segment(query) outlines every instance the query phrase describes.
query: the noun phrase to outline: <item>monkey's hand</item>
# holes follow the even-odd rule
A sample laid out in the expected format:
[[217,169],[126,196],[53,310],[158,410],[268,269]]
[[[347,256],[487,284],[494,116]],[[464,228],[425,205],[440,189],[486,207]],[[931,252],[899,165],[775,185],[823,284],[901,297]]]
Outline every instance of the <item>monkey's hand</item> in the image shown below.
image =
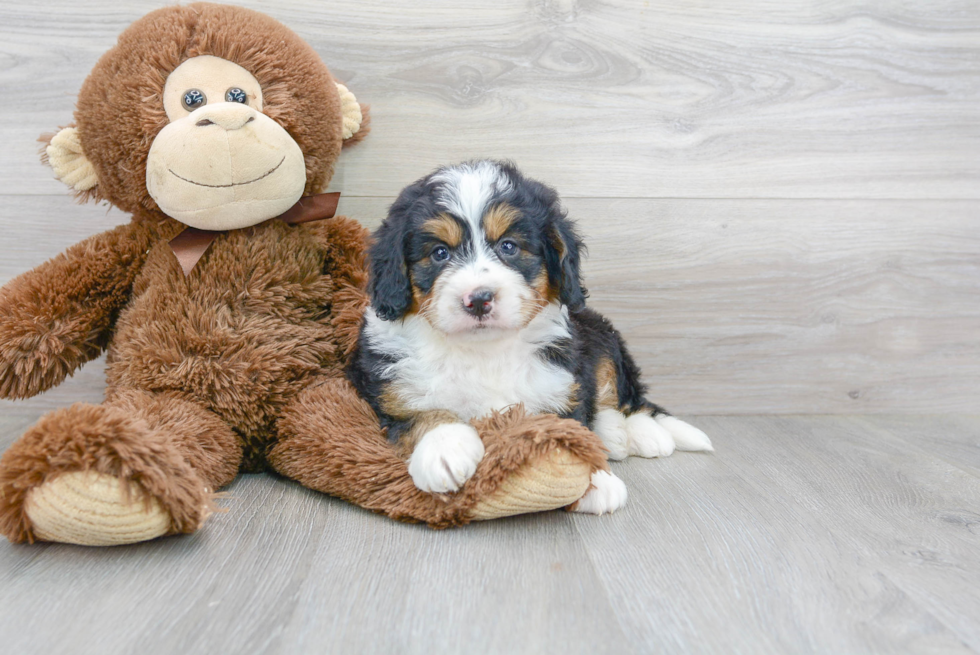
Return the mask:
[[10,399],[28,398],[57,385],[86,362],[99,356],[107,345],[116,317],[129,298],[134,279],[145,260],[146,252],[156,235],[156,228],[134,222],[97,235],[79,243],[47,262],[15,278],[0,289],[0,397]]

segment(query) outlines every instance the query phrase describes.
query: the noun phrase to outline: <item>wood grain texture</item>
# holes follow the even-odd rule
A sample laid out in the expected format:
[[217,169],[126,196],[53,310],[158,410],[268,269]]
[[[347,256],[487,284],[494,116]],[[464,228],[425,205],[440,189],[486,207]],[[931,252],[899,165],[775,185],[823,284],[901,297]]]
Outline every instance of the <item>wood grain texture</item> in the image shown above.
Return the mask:
[[[558,512],[500,520],[442,532],[399,524],[267,475],[243,476],[230,488],[226,514],[217,515],[196,535],[119,548],[0,545],[0,638],[9,652],[142,653],[474,652],[497,653],[980,653],[980,533],[975,510],[980,504],[980,473],[957,466],[928,444],[938,440],[957,448],[975,450],[980,417],[823,417],[703,417],[691,420],[710,433],[718,450],[714,455],[678,454],[664,460],[629,460],[612,466],[630,487],[630,501],[620,513],[599,518]],[[0,417],[0,449],[38,415],[38,410],[20,409]]]
[[572,214],[581,217],[591,254],[586,270],[593,306],[613,318],[640,362],[656,401],[689,413],[973,412],[980,404],[980,235],[975,202],[759,201],[588,201],[568,202]]
[[[509,0],[491,3],[449,0],[410,4],[381,0],[346,2],[241,0],[241,4],[270,13],[298,31],[374,112],[373,137],[349,155],[335,182],[346,194],[387,197],[437,165],[471,157],[509,157],[576,197],[801,197],[980,198],[980,5],[966,0],[933,0],[927,3],[894,2],[749,0],[725,7],[661,1]],[[87,72],[125,26],[149,10],[169,3],[160,0],[120,3],[16,0],[0,6],[0,140],[0,192],[49,193],[57,188],[36,162],[36,137],[70,122],[73,100]]]
[[[585,267],[591,305],[609,316],[624,334],[651,387],[651,398],[677,412],[699,414],[937,412],[971,412],[980,404],[980,201],[659,200],[570,198],[565,205],[586,236],[590,255]],[[26,217],[7,226],[8,247],[0,258],[0,283],[58,253],[76,241],[126,219],[124,214],[89,205],[76,208],[66,196],[11,196],[7,203],[12,215]],[[103,382],[96,363],[73,380],[30,403],[50,408],[100,397]],[[339,209],[371,227],[377,226],[393,198],[344,198]],[[47,216],[72,215],[59,229]]]
[[[802,652],[976,652],[980,598],[971,587],[977,583],[977,533],[962,522],[944,519],[978,503],[978,480],[943,461],[914,450],[875,425],[878,419],[812,418],[713,418],[698,421],[719,445],[716,457],[659,461],[655,487],[648,487],[650,463],[632,460],[617,469],[632,489],[652,489],[651,502],[634,504],[640,492],[632,491],[630,510],[613,521],[577,524],[590,551],[614,555],[595,559],[632,641],[652,645],[665,634],[671,637],[667,651],[771,653]],[[644,549],[615,549],[625,533]],[[720,628],[710,637],[693,614]],[[970,433],[961,431],[951,438],[965,440]]]
[[[920,417],[903,415],[875,416],[874,425],[888,430],[892,434],[906,441],[917,450],[943,459],[952,465],[962,469],[971,474],[980,477],[980,430],[975,429],[975,424],[971,417],[957,415]],[[968,523],[977,524],[970,529],[980,529],[980,508],[974,508],[974,519],[969,519]]]

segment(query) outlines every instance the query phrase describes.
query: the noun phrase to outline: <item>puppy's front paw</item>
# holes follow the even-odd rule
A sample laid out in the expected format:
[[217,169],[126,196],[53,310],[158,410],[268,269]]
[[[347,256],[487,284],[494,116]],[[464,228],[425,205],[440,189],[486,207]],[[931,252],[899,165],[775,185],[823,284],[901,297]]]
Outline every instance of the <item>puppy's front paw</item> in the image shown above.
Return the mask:
[[612,513],[625,505],[628,496],[626,487],[624,482],[612,473],[604,471],[597,471],[591,475],[592,488],[573,506],[572,511],[600,515],[604,513]]
[[415,484],[420,490],[432,493],[452,492],[458,490],[474,473],[484,454],[484,446],[475,429],[469,425],[460,423],[440,425],[426,433],[415,448],[409,460],[408,466],[409,472]]
[[693,426],[672,416],[659,415],[655,418],[657,423],[669,432],[675,443],[677,449],[683,451],[714,451],[710,440],[704,432]]

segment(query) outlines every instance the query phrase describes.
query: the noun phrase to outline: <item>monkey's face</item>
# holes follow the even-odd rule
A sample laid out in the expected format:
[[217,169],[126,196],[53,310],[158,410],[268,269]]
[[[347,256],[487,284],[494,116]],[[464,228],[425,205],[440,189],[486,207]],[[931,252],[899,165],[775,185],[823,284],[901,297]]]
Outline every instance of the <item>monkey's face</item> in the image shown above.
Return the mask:
[[159,220],[161,212],[190,226],[211,230],[240,229],[281,215],[302,196],[322,193],[328,186],[343,147],[359,142],[368,132],[369,115],[350,90],[336,81],[316,51],[283,24],[258,12],[234,6],[198,2],[161,8],[132,23],[119,37],[118,43],[101,57],[79,91],[74,122],[49,138],[43,159],[53,167],[56,176],[70,186],[79,199],[106,201],[140,220]]
[[300,199],[306,185],[306,166],[301,148],[285,129],[262,112],[263,102],[262,90],[256,78],[246,69],[230,61],[215,56],[205,55],[187,59],[167,77],[163,95],[164,106],[169,122],[153,141],[147,159],[146,184],[148,192],[163,212],[189,226],[209,230],[236,229],[251,226],[283,213]]

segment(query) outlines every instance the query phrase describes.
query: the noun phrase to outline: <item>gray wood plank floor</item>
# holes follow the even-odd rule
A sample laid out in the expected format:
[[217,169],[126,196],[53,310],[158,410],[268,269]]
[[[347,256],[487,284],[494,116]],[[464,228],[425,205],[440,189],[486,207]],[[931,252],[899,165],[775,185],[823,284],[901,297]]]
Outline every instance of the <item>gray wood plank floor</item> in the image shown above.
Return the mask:
[[[592,517],[556,512],[491,522],[443,532],[397,523],[268,475],[243,476],[229,489],[225,507],[199,534],[127,547],[92,549],[58,545],[0,546],[0,640],[10,653],[212,653],[216,652],[501,653],[980,653],[980,417],[714,417],[691,419],[710,433],[718,449],[714,455],[679,454],[664,460],[630,460],[613,466],[631,488],[628,506],[613,516]],[[40,412],[7,412],[0,421],[0,447],[6,447]]]

